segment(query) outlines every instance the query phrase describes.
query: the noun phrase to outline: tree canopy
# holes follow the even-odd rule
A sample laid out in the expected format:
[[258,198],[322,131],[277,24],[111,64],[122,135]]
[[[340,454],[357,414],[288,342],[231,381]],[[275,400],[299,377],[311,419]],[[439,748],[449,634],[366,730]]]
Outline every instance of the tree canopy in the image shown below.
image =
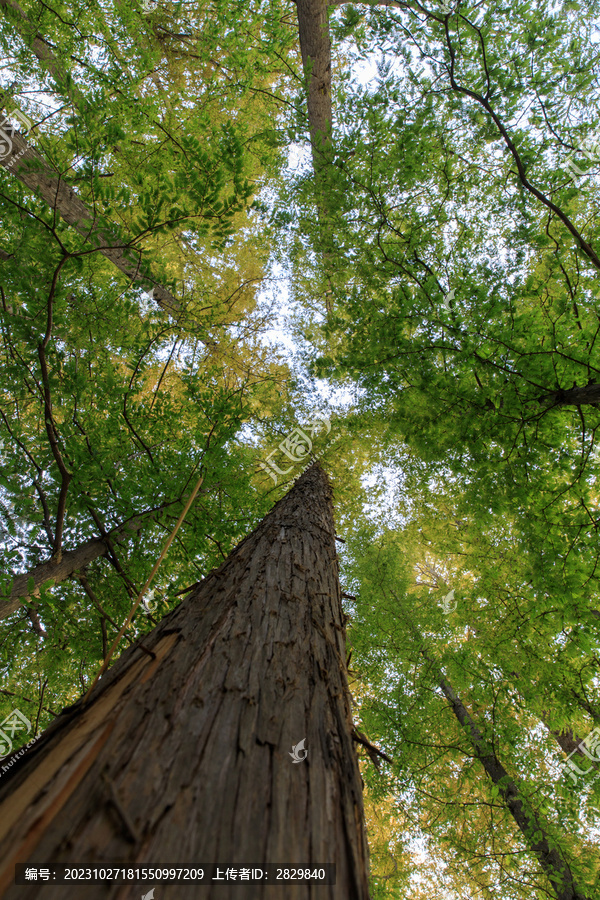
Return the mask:
[[[285,493],[311,459],[320,458],[334,485],[341,578],[351,651],[349,664],[365,786],[373,897],[507,900],[600,898],[600,563],[597,431],[600,426],[600,75],[599,0],[434,0],[221,2],[176,0],[102,0],[97,4],[0,0],[0,326],[1,330],[0,435],[0,719],[18,707],[37,733],[91,685],[135,603],[139,603],[116,651],[146,632],[228,553]],[[144,599],[142,590],[200,475],[202,485]]]

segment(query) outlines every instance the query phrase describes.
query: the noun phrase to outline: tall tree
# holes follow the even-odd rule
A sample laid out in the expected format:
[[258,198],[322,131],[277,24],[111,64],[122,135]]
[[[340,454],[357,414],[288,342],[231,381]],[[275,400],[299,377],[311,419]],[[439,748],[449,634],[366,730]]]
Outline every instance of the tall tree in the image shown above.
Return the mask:
[[[515,633],[512,623],[503,621],[501,610],[510,595],[506,587],[494,605],[487,583],[468,584],[470,559],[461,573],[446,561],[457,594],[452,612],[443,615],[433,597],[422,595],[432,582],[410,587],[408,574],[415,560],[412,528],[401,533],[358,536],[349,543],[356,561],[349,571],[360,580],[352,589],[355,599],[351,633],[354,670],[361,673],[361,719],[396,761],[389,791],[433,841],[443,843],[445,864],[449,848],[469,857],[473,883],[489,883],[489,865],[492,859],[504,883],[503,897],[521,897],[522,882],[557,897],[597,896],[596,882],[600,859],[586,826],[577,826],[587,792],[593,790],[592,777],[573,788],[560,765],[563,753],[544,736],[533,698],[540,693],[561,714],[560,686],[565,679],[561,666],[548,658],[555,650],[556,640],[541,641],[541,626],[549,616],[542,613],[530,624],[531,636]],[[520,663],[536,640],[539,652],[527,675],[534,683],[521,699],[499,667]],[[478,649],[487,620],[489,661],[482,660]],[[590,821],[595,821],[594,796],[590,795]],[[528,853],[537,856],[542,872],[538,872]],[[523,838],[516,833],[504,809],[516,824]],[[462,727],[452,728],[452,713]],[[518,858],[526,846],[528,860]],[[584,771],[594,765],[587,758]]]
[[[246,539],[143,642],[128,649],[92,692],[57,719],[0,784],[0,826],[3,845],[1,883],[7,898],[29,894],[22,887],[10,887],[15,863],[35,858],[36,863],[106,859],[151,864],[160,858],[175,863],[246,860],[257,864],[280,861],[306,866],[335,861],[338,880],[327,896],[368,900],[366,843],[363,825],[361,782],[353,746],[331,489],[324,471],[314,464]],[[266,897],[270,888],[235,885],[231,897]],[[295,766],[290,760],[290,750],[304,740],[307,760]],[[312,887],[286,889],[286,896],[309,897]],[[91,898],[107,895],[104,886],[86,888]],[[221,888],[206,889],[206,896],[229,896]],[[138,896],[138,886],[119,891],[121,896]],[[49,886],[48,897],[57,896],[65,889]]]
[[[9,61],[0,80],[9,112],[13,103],[38,124],[27,137],[36,151],[0,160],[1,496],[3,570],[23,573],[13,589],[53,577],[57,585],[0,621],[0,657],[5,711],[20,703],[38,726],[84,690],[148,574],[159,538],[177,511],[143,515],[186,494],[190,470],[211,433],[211,450],[202,454],[206,487],[159,574],[158,595],[170,601],[219,562],[266,511],[270,476],[255,477],[257,457],[274,449],[295,458],[298,417],[276,393],[283,380],[259,345],[264,317],[247,317],[270,252],[296,264],[292,290],[312,312],[306,327],[317,372],[349,378],[363,395],[357,414],[340,418],[338,519],[349,527],[342,556],[354,557],[344,603],[351,613],[360,725],[395,757],[382,772],[363,770],[381,818],[373,854],[388,866],[376,880],[377,899],[400,896],[529,900],[575,881],[589,897],[598,895],[598,782],[583,777],[574,788],[562,765],[600,721],[598,623],[600,570],[596,440],[600,375],[597,302],[599,196],[590,139],[597,124],[599,71],[594,31],[600,0],[516,0],[508,29],[505,0],[385,0],[354,5],[316,0],[162,1],[147,14],[134,2],[0,0],[0,45]],[[374,581],[376,537],[384,537],[396,594],[408,566],[427,573],[405,592],[430,659],[399,618],[398,600],[384,601]],[[306,107],[301,140],[312,150],[313,176],[272,180],[284,123],[288,140]],[[174,321],[139,299],[140,286],[160,285],[178,304]],[[282,201],[281,223],[298,222],[291,241],[276,241],[264,214],[276,192]],[[156,623],[141,612],[123,638],[131,643]],[[421,839],[427,848],[430,879],[413,875]],[[303,376],[288,383],[305,413],[310,392]],[[110,812],[139,832],[115,788]],[[81,220],[58,212],[75,190]],[[438,600],[456,590],[457,609],[440,610]],[[375,486],[357,488],[359,470],[368,468]],[[384,488],[397,478],[400,489],[392,505]],[[364,85],[364,57],[379,67]],[[383,506],[379,532],[364,525]],[[45,166],[46,198],[35,188]]]

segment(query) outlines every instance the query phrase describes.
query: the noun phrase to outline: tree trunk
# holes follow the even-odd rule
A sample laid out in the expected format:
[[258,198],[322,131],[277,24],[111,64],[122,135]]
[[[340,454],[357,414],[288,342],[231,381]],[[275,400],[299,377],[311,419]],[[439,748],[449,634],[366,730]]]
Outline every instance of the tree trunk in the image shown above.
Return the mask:
[[45,64],[57,83],[66,84],[72,82],[62,62],[54,53],[52,48],[37,31],[36,25],[15,0],[0,0],[0,8],[13,22],[17,23],[18,30],[21,37],[31,48],[39,60]]
[[557,900],[589,900],[576,888],[569,865],[556,847],[540,819],[524,798],[518,786],[501,764],[491,744],[487,742],[447,680],[443,677],[439,677],[439,685],[450,703],[454,714],[470,740],[475,756],[479,759],[494,785],[498,787],[500,795],[529,847],[538,859],[542,868],[550,882]]
[[[58,559],[47,560],[25,573],[15,577],[12,583],[10,595],[7,600],[0,599],[0,620],[10,615],[20,607],[25,599],[39,596],[41,585],[49,581],[57,584],[84,568],[91,562],[107,553],[108,546],[105,538],[92,538],[82,543],[72,550],[63,552]],[[122,542],[142,528],[147,523],[156,519],[164,510],[181,501],[173,501],[135,516],[108,532],[107,538],[116,543]],[[30,579],[34,579],[30,588]]]
[[331,69],[331,44],[329,27],[328,6],[326,0],[296,0],[300,46],[304,75],[307,82],[307,101],[309,125],[317,200],[318,222],[318,249],[322,258],[328,286],[326,294],[326,307],[329,312],[332,308],[331,297],[334,293],[336,268],[333,244],[332,212],[327,180],[333,155],[332,130]]
[[550,402],[550,406],[570,405],[574,406],[587,405],[600,405],[600,384],[595,384],[591,383],[587,385],[579,387],[574,385],[571,389],[561,389],[550,392],[536,399],[539,403]]
[[[589,759],[580,746],[584,739],[579,735],[574,734],[573,729],[560,730],[552,728],[548,723],[547,719],[550,715],[545,712],[541,720],[564,753],[568,755],[575,752],[580,756],[586,759]],[[596,766],[599,765],[593,761],[590,761]]]
[[593,900],[580,891],[575,884],[570,868],[541,819],[527,801],[515,780],[510,777],[497,756],[493,744],[486,739],[473,720],[470,714],[446,678],[441,668],[424,647],[424,641],[413,621],[407,614],[401,600],[394,594],[400,612],[419,647],[422,655],[432,666],[438,684],[451,706],[453,712],[472,748],[474,755],[482,764],[520,831],[528,848],[534,853],[551,884],[556,900]]
[[327,161],[327,152],[331,145],[332,114],[331,91],[331,43],[330,39],[327,3],[323,0],[296,0],[299,30],[299,40],[305,77],[307,78],[307,94],[308,112],[314,170],[317,175],[320,169]]
[[154,300],[177,320],[177,314],[181,309],[181,305],[171,292],[151,278],[141,260],[141,251],[134,247],[112,232],[111,225],[99,226],[97,214],[89,210],[74,190],[61,176],[57,175],[37,151],[33,149],[16,129],[1,127],[10,139],[10,153],[0,160],[0,164],[19,179],[28,189],[38,195],[87,241],[115,265],[133,283],[151,293]]
[[[336,886],[282,885],[275,894],[267,885],[234,883],[200,887],[162,886],[160,897],[236,900],[328,898],[338,900],[368,900],[367,861],[360,775],[351,737],[351,715],[345,663],[345,646],[330,488],[324,472],[314,464],[249,537],[144,639],[126,650],[91,693],[88,703],[80,701],[54,721],[35,745],[0,780],[0,886],[6,900],[37,898],[39,886],[12,886],[14,864],[97,863],[114,860],[126,865],[192,865],[216,863],[231,866],[282,863],[314,868],[317,864],[336,863]],[[138,899],[145,891],[138,885],[110,887],[87,885],[85,898]],[[46,900],[63,900],[65,887],[50,884],[43,890]],[[295,765],[291,758],[291,748],[304,740],[307,758]]]
[[[589,759],[580,746],[584,738],[575,734],[572,729],[556,729],[551,723],[553,713],[549,710],[543,710],[539,718],[558,745],[567,755],[575,752],[580,756],[584,758]],[[522,677],[521,673],[512,670],[509,674],[510,678],[519,681]],[[521,692],[521,696],[525,698]],[[517,684],[517,690],[519,689]]]

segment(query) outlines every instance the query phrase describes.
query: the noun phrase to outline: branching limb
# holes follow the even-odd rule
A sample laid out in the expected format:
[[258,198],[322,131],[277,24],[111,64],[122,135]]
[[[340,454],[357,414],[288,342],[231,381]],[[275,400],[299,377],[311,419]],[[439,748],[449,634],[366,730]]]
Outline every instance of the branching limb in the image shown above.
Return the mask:
[[366,737],[366,736],[354,728],[352,735],[353,740],[365,747],[371,760],[378,770],[380,769],[380,764],[379,759],[382,759],[390,764],[394,764],[390,757],[370,742]]
[[[38,703],[38,701],[20,695],[5,689],[0,689],[0,694],[12,697],[17,697],[21,701],[28,703]],[[41,706],[39,707],[53,716],[56,717],[60,714],[50,708]]]

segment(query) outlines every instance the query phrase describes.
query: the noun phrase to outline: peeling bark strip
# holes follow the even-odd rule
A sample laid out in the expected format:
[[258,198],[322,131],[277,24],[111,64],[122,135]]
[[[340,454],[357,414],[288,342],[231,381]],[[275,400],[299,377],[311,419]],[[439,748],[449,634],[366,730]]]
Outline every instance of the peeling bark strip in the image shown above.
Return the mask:
[[[13,886],[15,861],[42,866],[54,862],[95,864],[112,860],[127,865],[218,863],[241,865],[283,862],[311,867],[324,862],[337,864],[336,886],[286,885],[274,893],[270,886],[235,883],[201,887],[161,886],[161,897],[215,900],[309,900],[368,900],[366,839],[364,832],[361,781],[351,735],[352,728],[330,487],[323,471],[314,464],[259,526],[143,640],[157,659],[141,653],[138,644],[126,650],[93,691],[88,705],[80,702],[60,716],[0,782],[0,893],[7,900],[31,900],[39,895],[39,885]],[[140,900],[141,886],[88,886],[87,900]],[[304,738],[308,758],[295,765],[288,754]],[[47,900],[63,900],[64,887],[48,884],[43,891]],[[115,812],[115,795],[123,815]]]
[[12,145],[10,153],[0,160],[0,164],[14,175],[29,189],[37,194],[87,241],[115,265],[132,282],[152,294],[154,300],[172,316],[181,309],[181,304],[171,293],[145,273],[141,261],[141,252],[129,246],[119,237],[110,233],[110,229],[98,227],[95,213],[91,212],[71,187],[53,171],[37,151],[33,149],[15,129],[11,129],[10,138]]
[[[39,596],[41,585],[51,580],[56,584],[61,582],[93,561],[107,553],[108,549],[106,541],[101,538],[93,538],[68,551],[63,552],[60,561],[51,559],[14,578],[8,600],[3,600],[0,596],[0,620],[15,612],[26,599]],[[128,520],[108,533],[107,537],[116,543],[122,542],[138,531],[149,522],[157,518],[162,511],[173,504],[167,503],[156,509],[149,510]],[[33,577],[33,589],[29,590],[28,583]]]

